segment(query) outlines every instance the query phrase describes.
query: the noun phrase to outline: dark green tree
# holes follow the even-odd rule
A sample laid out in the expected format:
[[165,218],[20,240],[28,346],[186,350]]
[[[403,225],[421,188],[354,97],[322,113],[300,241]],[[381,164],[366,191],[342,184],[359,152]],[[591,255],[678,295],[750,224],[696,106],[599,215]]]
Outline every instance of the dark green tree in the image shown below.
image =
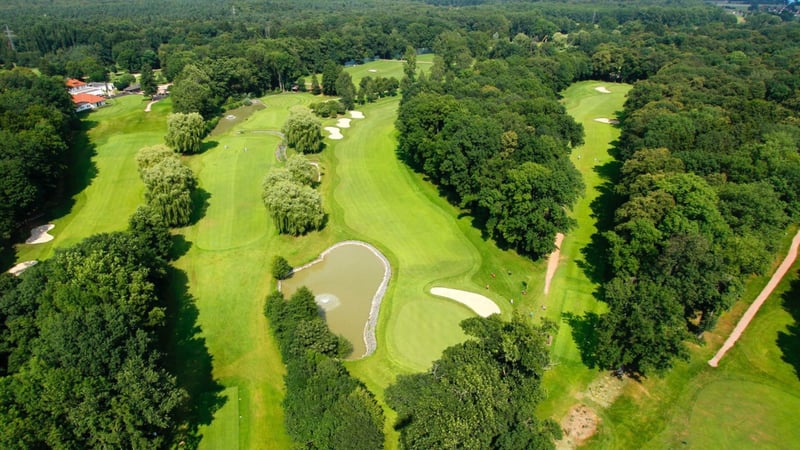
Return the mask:
[[343,72],[343,68],[339,65],[331,61],[329,61],[323,68],[321,85],[323,95],[338,95],[336,88],[336,83],[339,78],[339,75]]
[[541,327],[531,327],[521,317],[515,316],[510,323],[493,316],[487,319],[477,318],[464,320],[461,326],[472,339],[447,349],[426,373],[399,376],[397,381],[386,390],[387,403],[399,413],[395,428],[400,431],[400,443],[405,448],[539,448],[554,448],[553,439],[560,437],[560,429],[551,420],[541,421],[536,418],[536,406],[545,397],[541,387],[541,378],[549,361],[546,345],[547,335],[553,332],[552,323]]
[[335,87],[337,95],[340,97],[340,101],[346,110],[352,110],[355,103],[356,92],[354,84],[353,84],[351,75],[347,72],[341,71],[336,80]]
[[287,278],[292,274],[293,268],[285,258],[281,256],[274,256],[272,264],[272,276],[277,280],[283,280]]
[[141,71],[140,82],[141,88],[145,96],[150,96],[154,95],[157,91],[157,85],[152,68],[149,63],[148,65],[147,63],[142,66]]

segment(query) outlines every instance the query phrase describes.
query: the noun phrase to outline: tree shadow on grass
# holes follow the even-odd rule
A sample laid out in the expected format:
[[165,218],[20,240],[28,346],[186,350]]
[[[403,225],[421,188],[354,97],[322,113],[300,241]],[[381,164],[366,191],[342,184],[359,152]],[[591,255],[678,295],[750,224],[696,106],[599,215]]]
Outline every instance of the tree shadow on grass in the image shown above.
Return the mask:
[[573,339],[576,343],[581,355],[581,359],[584,365],[590,368],[594,368],[598,366],[596,359],[596,354],[598,343],[595,331],[599,323],[600,316],[593,312],[585,312],[581,317],[571,312],[564,312],[561,319],[566,322],[571,327]]
[[782,295],[782,306],[794,318],[794,323],[788,325],[786,332],[782,331],[778,332],[776,343],[783,353],[782,360],[791,365],[794,369],[797,376],[800,380],[800,279],[796,279],[791,282],[790,289]]
[[23,224],[23,228],[20,232],[23,239],[27,238],[29,230],[33,223],[43,220],[46,222],[66,216],[70,213],[75,203],[74,197],[87,188],[98,174],[98,170],[93,158],[97,153],[95,144],[91,141],[88,135],[89,130],[97,126],[99,122],[83,119],[81,123],[81,129],[74,134],[73,140],[65,157],[65,161],[68,168],[52,197],[48,198],[41,209],[39,214],[30,218]]
[[209,206],[209,200],[212,196],[210,192],[198,187],[191,192],[192,208],[192,213],[190,217],[190,225],[196,225],[205,215]]
[[607,280],[609,274],[606,262],[608,250],[608,243],[602,233],[611,230],[614,224],[614,212],[621,203],[622,199],[615,191],[615,185],[619,177],[621,163],[617,161],[610,161],[602,165],[595,167],[595,171],[603,181],[597,188],[599,194],[592,202],[590,206],[592,211],[591,217],[595,220],[598,231],[592,235],[590,243],[580,250],[584,258],[576,263],[593,283],[600,284]]
[[5,242],[0,243],[0,271],[4,272],[14,266],[17,257],[15,248],[9,243],[6,247]]
[[224,387],[215,380],[212,375],[213,359],[209,353],[204,339],[201,335],[201,329],[197,323],[199,312],[191,295],[188,291],[188,278],[183,271],[170,267],[167,274],[168,289],[166,293],[167,313],[162,338],[165,349],[165,362],[168,369],[176,378],[178,385],[188,393],[188,401],[179,409],[176,427],[176,442],[184,441],[183,448],[197,448],[201,438],[199,426],[211,424],[214,413],[222,407],[228,399],[221,395]]
[[172,244],[169,253],[169,257],[170,261],[176,260],[183,256],[188,252],[192,245],[192,242],[186,240],[184,235],[180,234],[171,236],[171,241]]
[[202,142],[199,150],[193,154],[195,155],[199,155],[205,153],[210,150],[214,148],[218,147],[219,143],[218,141],[212,140],[207,140]]

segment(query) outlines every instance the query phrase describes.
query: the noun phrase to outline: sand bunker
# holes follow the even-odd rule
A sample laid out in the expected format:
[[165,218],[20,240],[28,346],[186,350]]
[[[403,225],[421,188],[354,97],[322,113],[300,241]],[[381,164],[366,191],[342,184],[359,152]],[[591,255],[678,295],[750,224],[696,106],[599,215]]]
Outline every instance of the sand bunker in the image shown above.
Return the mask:
[[8,274],[9,273],[15,276],[19,276],[23,272],[29,268],[37,264],[39,262],[36,260],[32,260],[30,261],[26,261],[18,264],[8,270]]
[[612,93],[606,87],[602,86],[594,88],[596,91],[602,93],[607,94]]
[[47,233],[55,227],[53,223],[40,226],[36,227],[31,230],[31,236],[24,242],[27,244],[36,244],[48,242],[53,240],[55,237]]
[[347,118],[340,118],[337,123],[336,126],[340,128],[349,128],[350,126],[351,119]]
[[448,298],[466,306],[482,317],[487,317],[493,314],[498,314],[501,312],[499,307],[490,299],[482,295],[476,293],[454,289],[439,287],[434,287],[429,291],[434,295]]
[[375,73],[378,71],[375,69],[368,69],[368,72]]
[[329,138],[334,140],[338,140],[343,139],[344,136],[341,133],[339,128],[337,127],[325,127],[324,129],[330,133]]
[[353,119],[361,119],[365,118],[364,114],[360,111],[359,111],[354,110],[350,111],[350,114]]
[[560,247],[564,237],[563,233],[557,233],[555,240],[555,244],[556,250],[551,253],[548,259],[548,263],[547,267],[545,284],[544,289],[544,294],[548,294],[551,281],[557,268],[559,262],[560,254]]
[[595,118],[594,121],[602,123],[611,124],[619,124],[619,121],[615,119],[611,119],[602,117],[600,118]]
[[309,162],[309,164],[315,167],[317,172],[317,182],[320,182],[321,180],[321,174],[322,176],[321,169],[319,163],[315,162]]

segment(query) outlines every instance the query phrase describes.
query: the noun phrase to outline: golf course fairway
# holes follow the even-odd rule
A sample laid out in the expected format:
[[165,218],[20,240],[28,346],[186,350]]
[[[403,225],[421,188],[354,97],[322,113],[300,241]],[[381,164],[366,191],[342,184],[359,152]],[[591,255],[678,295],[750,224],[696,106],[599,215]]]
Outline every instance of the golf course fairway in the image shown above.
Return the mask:
[[[278,235],[261,201],[261,182],[269,169],[283,165],[276,157],[280,129],[293,105],[308,105],[324,98],[298,92],[263,97],[255,106],[229,111],[230,117],[206,139],[201,153],[183,158],[197,176],[200,210],[190,226],[174,230],[177,258],[171,271],[172,303],[169,365],[192,395],[200,449],[254,449],[288,448],[292,444],[285,430],[282,409],[284,367],[263,314],[264,299],[276,285],[269,272],[273,256],[282,255],[295,267],[307,263],[336,242],[352,239],[368,242],[385,254],[393,269],[376,328],[377,349],[372,356],[345,363],[348,370],[367,385],[382,403],[384,390],[401,374],[427,370],[445,348],[466,339],[458,324],[475,313],[457,302],[429,294],[432,286],[470,291],[491,298],[506,319],[514,310],[537,322],[545,316],[560,324],[551,346],[553,364],[542,380],[549,397],[539,405],[539,416],[559,420],[577,403],[587,404],[603,424],[587,445],[591,448],[746,446],[781,447],[775,436],[787,436],[787,442],[800,440],[793,412],[800,403],[797,361],[786,357],[785,348],[800,348],[793,331],[800,308],[789,301],[798,297],[797,264],[717,370],[704,363],[761,286],[763,278],[753,278],[743,299],[707,337],[711,345],[691,347],[691,361],[678,363],[665,377],[625,383],[616,402],[607,407],[594,399],[589,387],[608,376],[594,367],[589,353],[581,351],[591,334],[594,318],[606,307],[596,299],[600,256],[595,240],[599,212],[608,211],[607,196],[618,164],[608,152],[620,131],[614,123],[630,85],[581,81],[562,92],[564,107],[585,129],[585,143],[570,154],[587,188],[570,213],[578,225],[566,233],[548,295],[544,293],[546,261],[532,261],[484,239],[467,214],[440,197],[437,188],[399,161],[396,155],[398,96],[358,107],[365,117],[353,119],[340,140],[325,139],[326,149],[308,158],[319,165],[327,223],[325,229],[299,237]],[[141,97],[128,96],[84,118],[87,167],[75,171],[73,202],[45,217],[55,226],[51,243],[16,246],[18,261],[48,258],[56,248],[73,244],[95,233],[126,229],[128,217],[144,200],[134,158],[139,148],[162,143],[170,99],[156,103],[146,114]],[[393,412],[386,408],[386,448],[397,448]],[[368,74],[397,69],[386,61],[353,69]],[[741,403],[730,397],[733,391],[742,391]],[[724,435],[729,427],[739,427],[735,436]],[[323,119],[323,127],[336,125],[336,119]]]

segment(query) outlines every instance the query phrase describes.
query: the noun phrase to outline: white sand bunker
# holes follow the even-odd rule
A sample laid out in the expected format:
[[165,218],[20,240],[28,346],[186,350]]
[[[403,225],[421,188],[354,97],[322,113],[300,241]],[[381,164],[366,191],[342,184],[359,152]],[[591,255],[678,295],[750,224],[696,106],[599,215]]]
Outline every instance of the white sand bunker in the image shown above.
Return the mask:
[[55,237],[47,233],[55,227],[53,223],[40,226],[36,227],[31,230],[31,236],[24,242],[27,244],[36,244],[48,242],[53,240]]
[[334,140],[338,140],[343,139],[344,136],[341,133],[339,128],[337,127],[325,127],[324,129],[330,133],[329,138]]
[[476,293],[460,290],[441,287],[434,287],[429,291],[434,295],[448,298],[466,306],[482,317],[487,317],[493,314],[500,314],[500,308],[490,299],[482,295]]
[[351,119],[347,118],[340,118],[337,123],[336,126],[340,128],[349,128],[350,126]]
[[365,118],[363,112],[355,110],[351,110],[353,111],[350,111],[350,114],[353,119],[361,119]]
[[606,118],[604,117],[600,117],[602,118],[595,118],[594,121],[609,124],[619,124],[619,120]]
[[18,264],[8,270],[8,274],[9,273],[15,276],[19,276],[23,272],[29,268],[37,264],[39,262],[36,260],[32,260],[30,261],[26,261]]
[[375,73],[378,71],[375,69],[368,69],[368,72]]
[[315,167],[317,172],[317,182],[320,182],[321,180],[321,175],[322,175],[320,166],[318,162],[309,162],[309,164]]
[[602,93],[607,94],[612,93],[606,87],[602,86],[594,88],[596,91]]
[[228,120],[235,120],[237,116],[230,114],[225,117]]

